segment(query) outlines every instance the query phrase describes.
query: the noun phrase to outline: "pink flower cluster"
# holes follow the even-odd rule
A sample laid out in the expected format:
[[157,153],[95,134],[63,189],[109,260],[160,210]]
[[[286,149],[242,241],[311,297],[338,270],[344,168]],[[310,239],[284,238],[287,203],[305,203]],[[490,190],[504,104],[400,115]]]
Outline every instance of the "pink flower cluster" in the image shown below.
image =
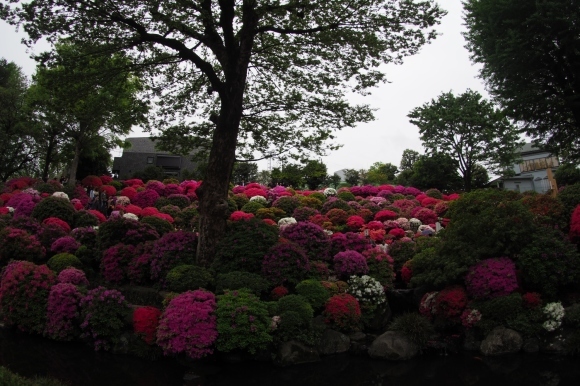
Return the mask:
[[216,303],[214,294],[201,290],[183,292],[172,299],[162,314],[157,331],[157,343],[163,350],[165,354],[177,354],[184,353],[192,359],[198,359],[214,352],[212,347],[218,336],[215,311]]
[[79,303],[82,296],[79,290],[74,284],[61,282],[53,286],[50,290],[47,309],[47,320],[45,332],[50,338],[58,340],[70,340],[74,339],[77,333],[78,319],[80,315],[79,308]]
[[362,254],[356,251],[352,250],[348,250],[346,251],[337,253],[333,259],[334,265],[334,269],[337,275],[342,278],[347,278],[353,275],[363,275],[368,273],[368,267],[366,259]]
[[473,298],[480,299],[491,299],[497,297],[508,295],[517,289],[518,285],[516,275],[516,268],[514,262],[510,259],[506,257],[502,257],[483,260],[470,268],[465,278],[466,287],[469,293]]

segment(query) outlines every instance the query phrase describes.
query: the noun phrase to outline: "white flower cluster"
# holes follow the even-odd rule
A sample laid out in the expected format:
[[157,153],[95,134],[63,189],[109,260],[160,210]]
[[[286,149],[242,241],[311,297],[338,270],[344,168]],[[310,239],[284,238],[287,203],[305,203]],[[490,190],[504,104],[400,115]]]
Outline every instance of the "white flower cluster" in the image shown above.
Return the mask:
[[544,314],[547,316],[548,320],[543,323],[543,327],[548,331],[553,331],[560,327],[562,323],[562,320],[565,314],[564,308],[560,302],[553,302],[547,304],[543,309]]
[[28,188],[22,191],[22,193],[24,193],[35,196],[39,196],[40,195],[39,191],[32,188]]
[[326,188],[325,190],[324,188],[323,194],[327,197],[333,197],[337,195],[337,193],[336,189],[332,188]]
[[410,229],[416,232],[422,224],[422,223],[419,219],[415,218],[411,218],[409,221]]
[[352,275],[348,281],[349,286],[347,292],[355,297],[359,302],[371,305],[379,305],[386,302],[386,298],[383,286],[375,279],[367,275],[363,275],[362,277]]
[[402,217],[395,220],[399,225],[401,228],[405,230],[405,231],[410,230],[410,221],[406,218]]
[[266,205],[267,203],[267,199],[263,196],[258,195],[250,198],[250,201],[253,202],[258,202],[258,203]]
[[126,196],[118,196],[115,202],[116,204],[117,205],[122,206],[126,206],[130,204],[130,199]]
[[284,217],[286,218],[281,218],[278,222],[278,226],[282,229],[290,225],[292,225],[297,223],[297,221],[295,218],[291,217]]
[[14,210],[16,210],[12,207],[7,207],[7,208],[10,213],[14,213]]
[[132,213],[127,213],[123,214],[123,217],[131,220],[137,221],[139,220],[138,216]]
[[62,192],[55,192],[51,195],[54,197],[61,198],[71,201],[69,199],[69,197],[66,193]]

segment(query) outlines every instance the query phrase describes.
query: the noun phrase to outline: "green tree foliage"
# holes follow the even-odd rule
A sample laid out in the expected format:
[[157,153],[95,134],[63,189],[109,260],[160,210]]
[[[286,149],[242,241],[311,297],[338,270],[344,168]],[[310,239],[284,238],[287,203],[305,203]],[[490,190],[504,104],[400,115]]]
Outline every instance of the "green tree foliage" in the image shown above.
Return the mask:
[[499,102],[509,116],[523,126],[528,135],[543,144],[543,147],[567,159],[580,159],[580,85],[577,75],[580,71],[580,23],[580,9],[577,2],[566,0],[532,1],[524,0],[468,0],[464,2],[467,31],[464,35],[473,62],[483,65],[480,73],[493,97]]
[[561,164],[555,172],[554,177],[556,180],[558,187],[562,187],[568,185],[572,185],[580,182],[580,168],[575,164],[568,163],[564,164]]
[[492,172],[499,174],[514,164],[516,157],[516,151],[523,143],[519,138],[517,129],[509,123],[503,112],[495,108],[491,102],[484,100],[478,92],[468,90],[457,97],[450,92],[441,94],[437,99],[412,110],[408,115],[410,122],[419,128],[423,145],[428,153],[441,152],[447,153],[457,161],[460,173],[463,179],[464,190],[471,191],[472,176],[477,164],[481,165]]
[[285,164],[280,168],[273,168],[271,174],[272,185],[278,185],[278,184],[289,187],[297,188],[301,188],[304,183],[303,167],[298,164]]
[[372,111],[367,105],[351,105],[346,98],[352,91],[361,93],[387,79],[380,66],[387,63],[401,63],[404,57],[414,54],[437,34],[431,29],[445,14],[434,1],[381,0],[325,1],[223,1],[207,0],[160,2],[156,0],[116,3],[112,6],[109,2],[40,0],[33,2],[16,2],[4,6],[2,17],[10,22],[23,24],[33,42],[44,36],[52,41],[63,34],[80,43],[106,42],[108,51],[125,51],[139,64],[145,65],[152,70],[151,89],[159,103],[157,127],[163,129],[162,138],[175,138],[165,150],[201,147],[208,150],[209,160],[204,183],[197,191],[200,198],[200,239],[198,256],[202,265],[210,262],[226,227],[228,186],[236,157],[259,153],[263,155],[300,153],[310,151],[321,155],[326,148],[333,148],[333,131],[372,119]]
[[119,70],[129,65],[129,60],[120,54],[104,55],[99,46],[81,47],[63,41],[56,45],[55,52],[45,55],[34,76],[31,91],[34,98],[32,102],[46,129],[50,130],[49,137],[54,133],[65,143],[63,150],[71,154],[69,184],[74,185],[81,156],[96,160],[99,147],[109,150],[120,144],[119,135],[127,135],[134,125],[146,122],[147,105],[136,97],[142,87],[140,81],[134,76]]
[[314,190],[319,188],[325,181],[327,177],[327,168],[325,164],[321,161],[317,160],[308,160],[302,170],[304,182],[309,189]]
[[[459,175],[457,165],[457,161],[448,155],[441,153],[432,153],[434,154],[420,156],[413,166],[412,172],[408,178],[409,185],[417,188],[423,190],[434,188],[442,191],[449,192],[459,190],[462,185],[462,181]],[[400,178],[398,182],[402,182]],[[406,170],[404,173],[407,174]]]
[[345,178],[345,182],[346,182],[352,186],[357,186],[360,182],[360,172],[354,169],[346,169],[344,170]]
[[420,156],[419,152],[409,149],[405,149],[403,152],[400,163],[399,170],[401,171],[412,170],[413,168],[414,163],[418,160],[419,160]]
[[325,179],[324,184],[328,186],[337,189],[341,182],[341,177],[337,174],[336,173],[332,175],[327,175]]
[[256,163],[248,162],[237,162],[234,166],[231,182],[237,185],[243,185],[252,182],[256,182],[258,177],[258,166]]
[[35,133],[26,114],[27,80],[21,68],[3,58],[0,61],[0,135],[1,139],[0,144],[0,181],[6,181],[13,176],[26,173],[30,170],[27,169],[36,157],[35,150]]
[[391,163],[376,162],[368,169],[366,177],[366,183],[376,185],[386,184],[395,180],[395,176],[398,171],[397,167]]

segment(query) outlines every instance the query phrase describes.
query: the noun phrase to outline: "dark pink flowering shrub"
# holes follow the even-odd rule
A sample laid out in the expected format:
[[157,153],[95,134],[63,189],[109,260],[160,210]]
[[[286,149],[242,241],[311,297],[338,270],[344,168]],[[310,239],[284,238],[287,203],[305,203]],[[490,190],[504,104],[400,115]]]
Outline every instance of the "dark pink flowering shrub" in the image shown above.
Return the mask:
[[98,223],[102,223],[106,221],[107,219],[100,211],[92,209],[89,209],[86,211],[97,219]]
[[142,212],[142,208],[139,206],[133,204],[129,204],[124,207],[124,212],[127,213],[131,213],[137,215],[135,216],[140,216]]
[[176,231],[167,233],[154,243],[152,252],[153,258],[151,262],[151,278],[154,280],[162,280],[168,271],[178,265],[189,264],[194,264],[195,260],[198,238],[196,233],[184,231]]
[[150,241],[159,239],[159,235],[157,232],[151,225],[121,217],[119,218],[110,218],[99,226],[98,236],[98,243],[99,249],[103,251],[110,247],[119,243],[137,245]]
[[165,195],[165,184],[159,181],[155,180],[149,180],[146,185],[146,190],[152,190],[156,192],[160,197]]
[[32,213],[35,206],[40,200],[40,196],[32,195],[25,193],[17,193],[12,196],[7,202],[5,206],[14,208],[14,214],[13,214],[15,218],[24,217],[29,217]]
[[342,279],[346,279],[353,275],[363,275],[368,273],[368,267],[366,259],[362,254],[356,251],[352,250],[348,250],[346,251],[337,253],[333,258],[334,266],[334,270],[337,275]]
[[153,255],[150,250],[151,249],[149,246],[145,246],[143,251],[139,254],[134,256],[130,261],[127,268],[127,276],[129,280],[132,284],[141,285],[145,285],[151,283],[151,263],[153,259]]
[[467,290],[471,297],[478,299],[491,299],[497,297],[508,295],[516,290],[518,286],[516,275],[516,268],[514,262],[510,259],[506,257],[482,260],[475,265],[469,268],[468,272],[465,278],[465,282]]
[[141,191],[136,194],[132,201],[133,204],[142,208],[153,207],[155,203],[160,197],[159,193],[154,189],[147,188],[147,189]]
[[171,300],[161,316],[157,330],[157,343],[163,350],[166,355],[183,353],[193,359],[198,359],[214,352],[212,347],[218,336],[215,311],[216,307],[216,301],[213,293],[201,290],[188,291],[178,295]]
[[570,239],[573,243],[580,244],[580,205],[578,205],[574,210],[571,217],[569,235]]
[[399,228],[394,228],[390,230],[389,230],[388,234],[398,239],[405,237],[406,234],[404,229]]
[[323,314],[325,318],[325,323],[341,331],[349,332],[357,328],[361,320],[361,310],[358,300],[352,295],[344,293],[340,293],[332,296],[326,303]]
[[56,283],[56,275],[45,265],[37,265],[31,262],[25,261],[13,260],[3,269],[0,284],[0,308],[3,322],[9,326],[17,326],[21,331],[33,333],[42,334],[46,323],[46,314],[48,297],[51,286]]
[[71,232],[68,232],[61,226],[54,223],[47,224],[43,224],[40,232],[38,235],[40,241],[45,250],[49,250],[54,242],[59,238],[67,236]]
[[138,248],[132,245],[118,244],[105,250],[101,259],[100,268],[101,273],[104,279],[111,283],[119,284],[127,279],[127,274],[128,264],[137,253]]
[[346,225],[351,231],[358,231],[363,227],[366,222],[365,219],[360,216],[356,215],[355,215],[348,217]]
[[280,243],[273,246],[264,257],[262,264],[262,273],[264,277],[272,283],[281,285],[287,283],[294,285],[305,279],[310,269],[309,261],[308,257],[302,248],[296,244],[292,243]]
[[452,318],[459,317],[467,306],[468,300],[467,293],[463,287],[459,286],[452,286],[446,288],[438,293],[437,297],[435,299],[436,316],[441,316],[447,319]]
[[436,212],[434,210],[427,208],[422,207],[418,207],[411,211],[411,216],[418,219],[424,224],[433,224],[438,221],[437,220],[438,216]]
[[292,218],[293,217],[299,222],[309,221],[310,217],[311,217],[320,213],[317,209],[307,206],[302,206],[304,207],[300,207],[296,208],[292,214]]
[[124,180],[123,183],[126,186],[133,186],[135,187],[144,186],[143,180],[135,178],[133,179]]
[[156,207],[150,206],[143,208],[141,214],[142,217],[151,216],[159,213],[159,211]]
[[80,246],[80,242],[79,244],[72,236],[65,236],[60,238],[59,238],[52,243],[51,248],[51,252],[55,254],[62,253],[69,253],[74,254]]
[[30,235],[36,235],[40,234],[42,230],[42,226],[39,221],[31,217],[23,217],[19,218],[14,218],[10,221],[9,226],[27,231]]
[[60,283],[68,283],[72,284],[76,286],[88,286],[89,282],[85,274],[82,270],[72,267],[70,267],[63,270],[58,274],[57,281]]
[[183,188],[177,184],[174,184],[170,183],[165,185],[165,189],[164,194],[166,197],[170,197],[172,195],[183,195]]
[[283,228],[280,232],[280,236],[295,243],[303,249],[311,260],[328,260],[329,258],[330,238],[324,231],[322,227],[311,222],[306,221],[290,225]]
[[79,321],[80,315],[80,310],[79,305],[82,295],[78,288],[74,284],[68,283],[58,283],[51,287],[48,299],[47,312],[47,319],[45,333],[49,338],[57,340],[69,341],[74,339],[80,335]]
[[101,350],[109,350],[118,346],[121,341],[121,333],[125,325],[125,320],[129,314],[130,308],[123,295],[118,290],[111,290],[104,287],[98,287],[91,290],[80,300],[81,314],[81,337],[94,345],[96,351]]
[[449,203],[446,201],[439,201],[434,207],[434,211],[438,214],[436,215],[441,216],[445,215],[445,214],[449,208]]
[[229,218],[230,221],[236,221],[247,220],[255,217],[253,213],[248,213],[241,211],[233,211]]
[[10,227],[0,230],[0,268],[9,262],[11,259],[33,261],[43,261],[46,254],[45,249],[38,240],[36,236],[30,234],[24,230]]
[[542,305],[542,300],[540,294],[539,294],[535,292],[528,292],[524,294],[523,293],[522,298],[523,304],[526,308],[533,309],[538,307]]
[[411,195],[416,196],[422,193],[421,192],[419,189],[412,187],[405,187],[403,194],[407,195]]
[[372,246],[369,240],[363,235],[359,233],[351,232],[347,232],[345,233],[334,233],[331,237],[331,248],[330,252],[331,256],[333,256],[340,252],[343,252],[349,250],[353,250],[361,253],[366,250],[371,248]]

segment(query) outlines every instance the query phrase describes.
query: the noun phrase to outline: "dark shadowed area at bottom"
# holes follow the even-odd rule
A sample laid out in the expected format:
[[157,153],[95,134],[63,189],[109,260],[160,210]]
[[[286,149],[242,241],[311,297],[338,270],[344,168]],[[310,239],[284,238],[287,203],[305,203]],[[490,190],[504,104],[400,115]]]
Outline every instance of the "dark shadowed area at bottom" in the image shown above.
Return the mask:
[[411,386],[422,385],[437,386],[441,385],[490,386],[577,386],[580,381],[580,357],[556,357],[539,354],[522,354],[492,358],[481,357],[476,353],[445,356],[424,356],[405,362],[389,362],[345,355],[324,357],[321,362],[284,368],[277,367],[269,363],[247,362],[237,364],[207,361],[201,361],[184,364],[170,358],[149,361],[129,356],[92,351],[90,347],[81,344],[57,342],[21,333],[14,330],[0,328],[0,364],[25,377],[44,376],[56,378],[71,386],[114,386],[118,385],[129,386],[217,386],[234,385],[277,386],[368,385]]

